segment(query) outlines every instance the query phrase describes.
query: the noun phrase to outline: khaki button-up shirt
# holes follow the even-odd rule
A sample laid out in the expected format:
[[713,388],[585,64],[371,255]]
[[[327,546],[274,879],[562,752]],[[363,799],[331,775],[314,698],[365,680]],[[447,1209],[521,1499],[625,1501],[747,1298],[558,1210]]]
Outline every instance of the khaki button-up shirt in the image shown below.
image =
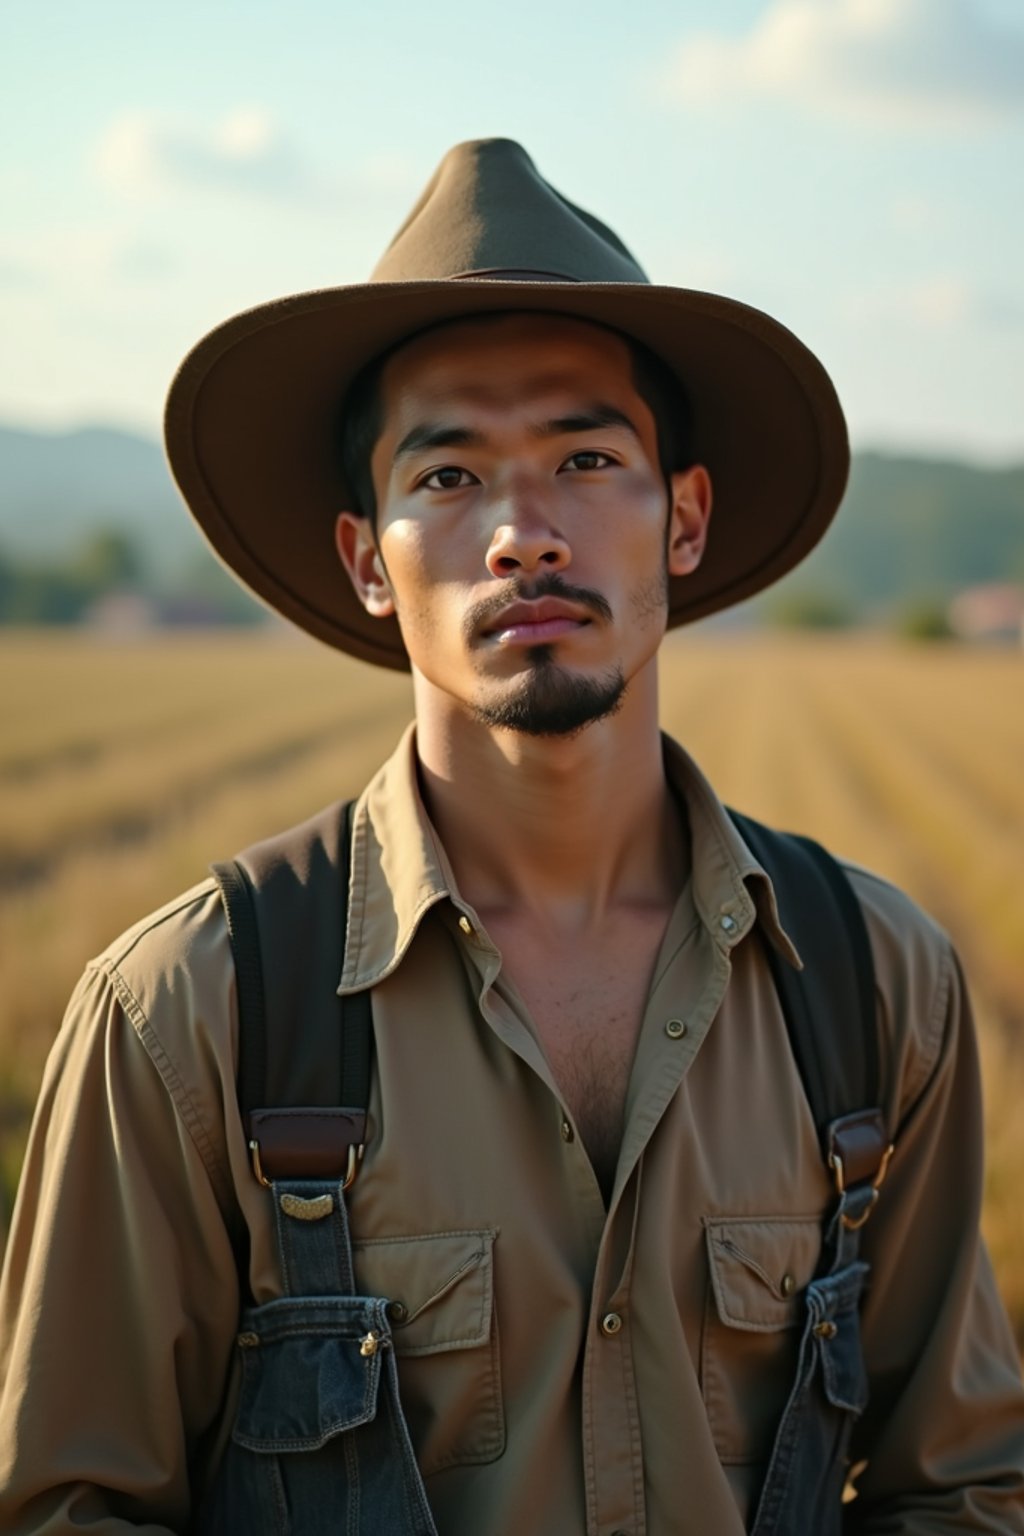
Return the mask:
[[[749,1519],[794,1368],[800,1294],[816,1268],[823,1212],[834,1198],[755,925],[795,963],[768,881],[689,758],[666,742],[666,772],[690,819],[693,876],[680,890],[650,986],[630,1080],[618,1167],[608,1207],[526,1011],[476,913],[461,897],[418,794],[412,733],[362,795],[355,815],[349,927],[341,991],[372,988],[376,1059],[366,1155],[349,1204],[360,1290],[392,1298],[402,1397],[440,1536],[739,1536]],[[257,1302],[281,1294],[268,1193],[253,1178],[236,1102],[234,974],[220,901],[209,880],[128,932],[87,968],[49,1062],[26,1162],[0,1299],[0,1528],[6,1532],[179,1531],[231,1425],[239,1295],[230,1232],[239,1207],[250,1232],[251,1286]],[[873,1397],[854,1446],[862,1468],[848,1529],[867,1532],[1024,1532],[1024,1408],[1014,1347],[977,1232],[982,1136],[975,1045],[960,974],[946,937],[896,889],[854,868],[877,964],[886,1110],[897,1150],[862,1248],[873,1269],[862,1324]]]

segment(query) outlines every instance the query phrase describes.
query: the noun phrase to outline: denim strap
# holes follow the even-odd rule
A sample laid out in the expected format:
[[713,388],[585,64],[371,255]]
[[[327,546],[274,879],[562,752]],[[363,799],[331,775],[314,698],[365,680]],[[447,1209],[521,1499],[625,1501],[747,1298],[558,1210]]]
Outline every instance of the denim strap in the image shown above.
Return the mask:
[[865,1218],[877,1199],[877,1193],[870,1184],[860,1184],[847,1189],[841,1195],[825,1229],[824,1237],[825,1263],[818,1274],[831,1275],[845,1268],[858,1259],[862,1227]]
[[285,1296],[348,1296],[354,1294],[354,1277],[347,1212],[341,1184],[338,1180],[276,1180],[271,1186]]

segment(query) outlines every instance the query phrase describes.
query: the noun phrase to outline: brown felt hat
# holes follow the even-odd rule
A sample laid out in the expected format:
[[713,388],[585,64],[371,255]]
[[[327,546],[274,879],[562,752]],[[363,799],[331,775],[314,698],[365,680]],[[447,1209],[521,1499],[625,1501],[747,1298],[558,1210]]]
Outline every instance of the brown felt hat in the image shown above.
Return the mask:
[[217,554],[259,598],[317,637],[360,658],[397,669],[409,666],[396,620],[371,618],[361,607],[334,550],[335,514],[351,503],[339,457],[340,426],[347,390],[365,364],[413,334],[445,320],[508,310],[551,311],[603,324],[635,338],[659,355],[680,378],[692,402],[694,457],[710,470],[716,499],[709,544],[697,572],[671,582],[669,626],[700,618],[756,593],[789,571],[820,539],[839,505],[850,460],[844,420],[833,386],[818,360],[784,326],[740,302],[698,291],[652,285],[616,234],[551,188],[518,143],[497,139],[460,144],[448,153],[367,283],[294,295],[246,311],[215,328],[188,354],[171,385],[164,424],[169,461],[182,494]]

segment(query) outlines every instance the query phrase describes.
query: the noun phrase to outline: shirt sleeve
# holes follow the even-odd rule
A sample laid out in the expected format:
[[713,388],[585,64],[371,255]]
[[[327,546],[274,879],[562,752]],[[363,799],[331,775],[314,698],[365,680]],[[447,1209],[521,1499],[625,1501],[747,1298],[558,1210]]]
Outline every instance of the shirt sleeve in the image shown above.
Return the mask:
[[13,1535],[91,1531],[177,1532],[187,1528],[191,1502],[190,1475],[221,1411],[238,1314],[238,1281],[229,1232],[196,1131],[169,1088],[170,1065],[153,1060],[106,969],[89,970],[74,996],[48,1064],[31,1134],[0,1287],[0,1529]]
[[982,1177],[982,1113],[977,1050],[969,1000],[958,963],[947,942],[931,1002],[923,1051],[929,1069],[899,1125],[889,1174],[864,1234],[863,1255],[872,1264],[864,1316],[864,1345],[871,1387],[870,1406],[855,1436],[853,1458],[865,1463],[857,1478],[858,1497],[848,1507],[845,1529],[860,1536],[940,1536],[956,1532],[1024,1533],[1024,1407],[1017,1352],[979,1232]]

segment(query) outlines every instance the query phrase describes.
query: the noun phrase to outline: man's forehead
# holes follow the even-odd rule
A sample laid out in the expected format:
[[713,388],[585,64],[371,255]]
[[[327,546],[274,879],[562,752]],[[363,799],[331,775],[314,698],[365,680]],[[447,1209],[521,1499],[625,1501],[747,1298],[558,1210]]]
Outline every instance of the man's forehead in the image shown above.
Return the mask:
[[559,314],[511,311],[443,323],[408,340],[389,357],[381,376],[382,396],[389,413],[417,399],[444,397],[455,399],[461,395],[498,404],[511,385],[555,390],[598,365],[610,380],[617,375],[625,386],[634,383],[630,346],[622,335],[602,325]]

